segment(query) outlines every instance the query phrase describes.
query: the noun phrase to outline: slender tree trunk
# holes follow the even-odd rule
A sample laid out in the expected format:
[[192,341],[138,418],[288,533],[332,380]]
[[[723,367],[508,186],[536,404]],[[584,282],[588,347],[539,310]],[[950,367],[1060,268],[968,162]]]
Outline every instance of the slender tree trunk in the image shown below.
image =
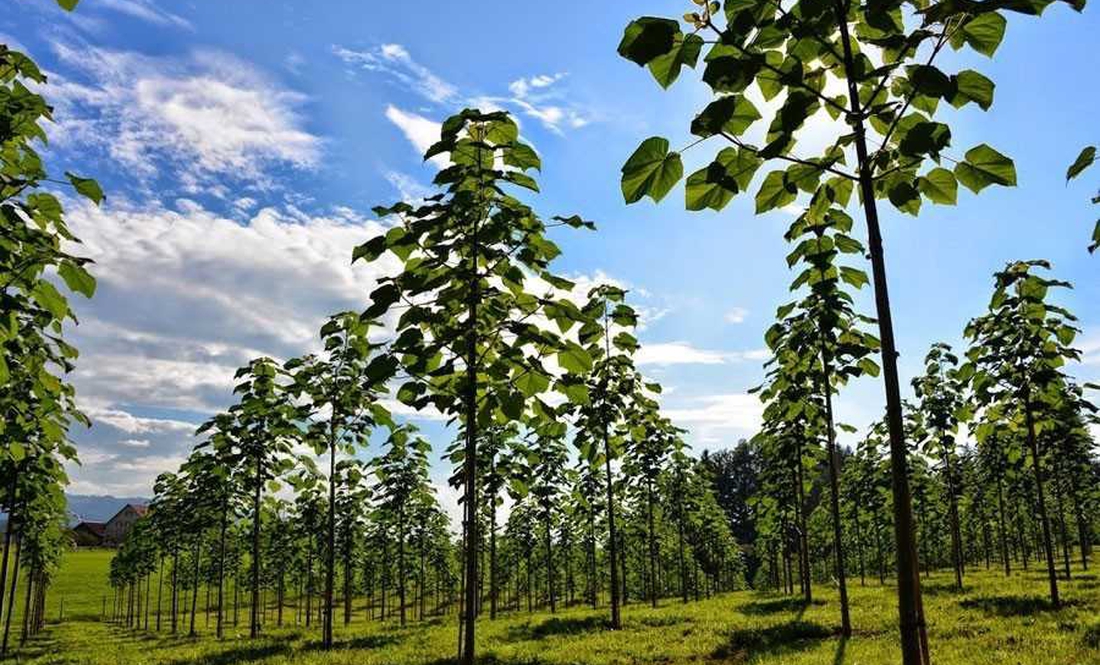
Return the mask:
[[8,596],[9,602],[6,617],[4,623],[4,633],[2,643],[0,646],[0,659],[4,658],[7,653],[10,629],[18,585],[18,579],[22,549],[22,534],[18,534],[16,542],[17,547],[15,555],[15,560],[14,567],[9,589]]
[[[16,519],[16,495],[18,483],[18,473],[13,472],[7,500],[8,513],[5,528],[2,562],[0,569],[0,618],[4,617],[4,607],[6,588],[6,581],[9,564],[9,556],[13,531],[13,525]],[[14,604],[14,598],[9,602]]]
[[196,635],[195,626],[195,622],[197,607],[197,599],[199,591],[200,558],[201,550],[200,546],[197,542],[194,551],[193,588],[191,602],[189,632],[189,636],[193,637]]
[[1047,563],[1051,601],[1053,606],[1058,607],[1060,603],[1049,522],[1045,501],[1042,468],[1037,439],[1035,432],[1030,396],[1025,394],[1024,405],[1028,444],[1032,455],[1033,467],[1042,532],[1043,545]]
[[947,487],[952,558],[954,570],[956,590],[963,591],[963,560],[958,508],[958,502],[956,494],[954,474],[954,466],[952,462],[952,456],[948,447],[947,435],[941,443],[942,457],[946,474],[946,483]]
[[[604,412],[601,419],[603,444],[605,459],[606,489],[608,513],[610,578],[611,628],[617,630],[622,628],[619,591],[619,572],[617,558],[617,535],[615,521],[614,490],[614,483],[611,465],[611,452],[609,432],[609,414],[607,410],[607,378],[606,374],[609,370],[605,366],[602,384],[601,397]],[[610,352],[608,316],[605,310],[604,315],[604,324],[605,358],[610,358]]]
[[326,539],[327,543],[325,582],[325,601],[322,642],[324,649],[331,649],[333,640],[333,623],[334,605],[333,601],[335,566],[335,499],[336,487],[335,464],[338,410],[334,409],[329,421],[329,473],[327,529]]
[[260,563],[260,539],[261,517],[261,503],[263,480],[263,463],[262,455],[256,455],[255,464],[255,481],[253,501],[252,556],[252,581],[250,615],[250,638],[255,639],[259,633],[259,627]]
[[1007,533],[1002,480],[998,477],[997,481],[998,503],[998,518],[999,534],[1005,575],[1009,576],[1011,572],[1010,554]]
[[466,377],[464,414],[465,418],[464,472],[465,545],[465,567],[464,630],[462,644],[462,665],[474,665],[475,653],[475,621],[479,597],[478,582],[477,467],[477,378],[478,308],[480,275],[478,269],[480,249],[479,236],[480,219],[475,217],[473,227],[468,310],[468,319],[466,323]]
[[401,627],[406,627],[406,579],[405,556],[405,530],[403,510],[398,510],[398,574],[399,580],[398,585],[400,609],[400,623]]
[[828,471],[829,475],[831,512],[833,517],[834,545],[840,605],[842,637],[851,637],[851,627],[847,587],[844,548],[839,499],[839,471],[840,461],[836,447],[834,417],[832,402],[831,361],[829,352],[825,342],[825,322],[822,314],[819,318],[819,342],[823,371],[822,379],[826,410]]
[[896,350],[873,178],[873,167],[868,154],[864,122],[856,77],[857,73],[848,30],[848,6],[841,0],[835,0],[835,10],[843,52],[854,135],[858,161],[860,194],[867,225],[877,316],[879,327],[889,436],[895,534],[897,549],[899,627],[904,665],[928,665],[930,660],[921,594],[917,550],[908,477],[907,448],[905,441]]
[[555,583],[552,543],[552,514],[549,503],[546,504],[544,517],[546,534],[546,553],[548,594],[550,609],[551,613],[556,613]]
[[658,555],[655,529],[654,508],[654,501],[652,483],[652,479],[647,479],[647,520],[649,536],[650,582],[651,607],[656,608],[658,604],[657,596],[658,592],[657,585],[657,561]]

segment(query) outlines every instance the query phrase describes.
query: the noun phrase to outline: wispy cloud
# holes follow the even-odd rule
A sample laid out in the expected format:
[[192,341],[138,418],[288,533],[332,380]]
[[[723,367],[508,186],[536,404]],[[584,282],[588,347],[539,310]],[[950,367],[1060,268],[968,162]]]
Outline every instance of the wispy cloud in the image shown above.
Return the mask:
[[125,14],[149,23],[162,26],[168,26],[187,29],[193,29],[191,22],[176,14],[163,10],[150,0],[98,0],[93,6]]
[[363,50],[356,50],[333,45],[333,53],[347,65],[373,72],[380,72],[389,76],[405,87],[433,102],[448,102],[459,95],[456,87],[437,76],[426,67],[414,60],[405,47],[399,44],[384,44],[374,48]]
[[740,307],[733,307],[725,313],[723,318],[727,323],[736,324],[744,323],[749,313],[747,309]]
[[305,96],[279,87],[245,62],[221,52],[199,51],[184,59],[154,58],[131,52],[60,43],[54,44],[59,57],[68,68],[66,75],[52,79],[50,98],[58,105],[55,141],[62,146],[75,144],[101,160],[120,163],[132,174],[150,181],[162,176],[182,184],[183,192],[225,193],[225,183],[243,183],[262,188],[270,187],[269,168],[281,165],[310,170],[318,164],[322,140],[305,129],[298,109],[306,100]]
[[739,438],[750,436],[757,431],[762,420],[763,407],[757,396],[744,393],[727,393],[699,397],[684,401],[678,406],[664,408],[663,413],[678,425],[688,428],[697,442],[704,444],[716,444],[723,443],[731,445]]
[[745,351],[726,351],[701,349],[684,340],[671,342],[643,344],[635,358],[638,365],[651,365],[662,366],[692,364],[714,365],[746,361],[761,361],[769,357],[769,352],[765,349],[757,349]]

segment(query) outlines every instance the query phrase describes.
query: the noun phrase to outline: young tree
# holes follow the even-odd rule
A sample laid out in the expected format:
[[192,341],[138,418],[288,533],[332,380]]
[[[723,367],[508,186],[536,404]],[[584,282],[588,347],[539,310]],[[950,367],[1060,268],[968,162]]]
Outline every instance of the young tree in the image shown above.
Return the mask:
[[940,461],[949,508],[951,547],[956,589],[962,591],[964,566],[958,500],[961,493],[957,468],[955,435],[960,421],[969,418],[964,396],[965,383],[958,377],[958,359],[952,352],[950,346],[944,343],[934,343],[925,358],[925,374],[912,380],[912,385],[916,396],[920,403],[926,437],[923,443],[924,451]]
[[428,454],[431,448],[427,440],[418,435],[415,428],[410,425],[393,427],[386,443],[387,451],[373,461],[378,482],[378,500],[381,511],[393,518],[398,548],[397,568],[398,573],[399,611],[401,626],[405,627],[407,601],[406,590],[408,575],[406,564],[407,533],[411,530],[410,520],[416,506],[434,501],[428,474]]
[[375,321],[362,319],[354,312],[343,312],[330,317],[320,331],[324,351],[321,356],[312,355],[289,361],[284,368],[294,376],[293,392],[304,401],[300,412],[309,422],[307,440],[313,445],[315,454],[328,454],[328,493],[323,630],[322,645],[326,650],[332,647],[333,631],[336,530],[337,455],[352,455],[367,444],[372,426],[391,424],[388,412],[377,401],[385,392],[385,385],[378,375],[377,346],[368,338]]
[[[574,441],[582,458],[594,462],[602,459],[605,471],[606,512],[608,527],[607,553],[610,570],[610,592],[611,628],[621,629],[619,534],[616,527],[616,509],[615,482],[612,465],[622,455],[625,438],[622,426],[632,409],[646,409],[654,402],[645,393],[646,385],[634,365],[632,355],[638,347],[637,341],[630,332],[637,323],[637,313],[624,302],[626,291],[611,285],[600,285],[591,290],[583,310],[586,321],[579,330],[579,339],[594,362],[585,383],[588,401],[577,406],[575,418],[577,435]],[[651,390],[659,390],[654,383]]]
[[[389,367],[378,366],[379,379],[400,372],[404,381],[396,394],[400,401],[419,410],[430,406],[461,421],[465,439],[462,460],[465,549],[465,590],[461,654],[464,665],[472,665],[475,652],[475,621],[478,604],[478,447],[483,429],[493,422],[503,424],[520,420],[526,412],[548,413],[538,395],[553,386],[571,400],[585,397],[573,375],[589,370],[592,360],[581,346],[538,324],[540,314],[566,332],[580,316],[574,305],[558,297],[554,289],[572,289],[573,284],[550,273],[547,266],[561,251],[545,236],[548,227],[532,210],[503,189],[510,184],[537,191],[536,182],[524,172],[541,165],[535,150],[518,140],[518,127],[505,112],[485,113],[468,109],[442,123],[441,139],[424,156],[447,155],[450,165],[438,173],[434,182],[445,191],[416,208],[404,202],[375,212],[398,217],[397,226],[357,248],[352,258],[373,261],[390,251],[404,263],[402,272],[382,279],[364,316],[378,317],[393,309],[400,311]],[[592,223],[575,218],[555,218],[555,226],[592,227]],[[565,373],[556,377],[545,363],[552,356]],[[540,295],[531,292],[537,279],[548,285]]]
[[[675,20],[643,16],[628,25],[618,49],[622,56],[648,69],[662,87],[670,86],[684,67],[695,68],[705,47],[703,79],[717,96],[693,121],[690,129],[700,142],[716,138],[728,143],[712,163],[687,177],[686,204],[690,210],[721,209],[738,193],[747,190],[756,171],[766,163],[782,162],[785,168],[766,175],[756,196],[756,210],[760,214],[793,202],[800,190],[812,194],[824,184],[833,190],[833,200],[845,207],[855,185],[867,224],[889,426],[898,564],[899,619],[904,664],[915,665],[929,661],[920,590],[915,535],[908,484],[896,347],[888,290],[877,199],[887,199],[899,210],[916,215],[923,198],[939,203],[955,203],[958,182],[977,192],[992,184],[1015,185],[1016,174],[1011,160],[984,144],[969,149],[952,170],[939,167],[923,170],[929,159],[937,163],[952,139],[949,126],[934,120],[940,101],[989,109],[993,99],[994,82],[972,69],[948,75],[933,64],[946,46],[965,47],[991,57],[1002,39],[1006,22],[1003,11],[1039,14],[1051,0],[977,3],[945,0],[931,4],[901,0],[860,4],[843,0],[799,0],[794,2],[700,2],[683,18],[692,28],[686,35]],[[628,204],[648,195],[659,202],[684,175],[681,158],[662,137],[646,139],[623,167],[622,190]],[[798,131],[822,111],[837,119],[837,139],[818,156],[798,156],[794,151]],[[762,114],[744,93],[754,83],[766,100],[780,99],[759,148],[744,137]],[[1080,11],[1085,2],[1074,0],[1071,4]]]
[[971,321],[964,332],[972,344],[966,355],[969,362],[959,370],[960,379],[969,380],[977,405],[985,407],[1002,404],[1005,411],[1021,418],[1031,461],[1049,580],[1051,603],[1057,607],[1060,603],[1046,495],[1046,488],[1038,433],[1053,426],[1052,409],[1060,402],[1060,393],[1065,381],[1061,368],[1067,360],[1080,359],[1080,352],[1070,346],[1078,332],[1072,323],[1077,320],[1069,311],[1047,300],[1051,288],[1069,287],[1068,283],[1046,278],[1036,274],[1036,269],[1050,269],[1047,261],[1012,262],[995,275],[995,289],[988,313]]
[[251,494],[252,521],[250,637],[257,638],[260,627],[261,545],[262,503],[265,484],[279,477],[290,466],[291,445],[301,437],[297,420],[298,414],[290,399],[290,380],[285,371],[271,358],[258,358],[236,371],[235,378],[241,381],[233,390],[240,400],[228,410],[228,419],[207,421],[198,431],[199,435],[215,427],[228,429],[233,435],[220,440],[231,447],[220,454],[224,464],[237,470],[246,479],[243,484]]

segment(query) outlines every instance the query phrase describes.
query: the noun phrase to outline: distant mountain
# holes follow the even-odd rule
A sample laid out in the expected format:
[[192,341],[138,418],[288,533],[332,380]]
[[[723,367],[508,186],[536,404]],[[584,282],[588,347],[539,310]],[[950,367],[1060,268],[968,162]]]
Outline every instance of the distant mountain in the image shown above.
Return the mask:
[[68,510],[70,514],[70,522],[74,525],[82,521],[106,522],[127,504],[147,504],[151,501],[147,498],[135,497],[117,497],[106,495],[102,496],[94,495],[79,495],[67,494]]

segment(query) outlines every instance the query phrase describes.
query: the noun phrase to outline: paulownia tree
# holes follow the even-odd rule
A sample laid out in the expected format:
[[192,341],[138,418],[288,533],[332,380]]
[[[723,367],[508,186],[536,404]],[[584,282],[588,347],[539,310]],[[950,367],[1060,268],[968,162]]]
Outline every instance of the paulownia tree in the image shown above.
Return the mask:
[[933,344],[925,358],[925,374],[911,380],[915,395],[920,401],[924,434],[923,449],[940,462],[948,502],[952,560],[956,589],[962,591],[964,570],[963,548],[959,512],[960,479],[958,468],[955,437],[960,422],[969,418],[969,410],[965,402],[965,384],[958,376],[958,358],[953,354],[950,346],[942,342]]
[[331,649],[333,640],[334,588],[336,561],[336,533],[337,455],[352,456],[367,444],[371,429],[376,425],[392,424],[388,411],[377,401],[385,393],[384,370],[378,368],[388,366],[388,358],[376,353],[377,347],[369,338],[374,321],[362,320],[355,312],[344,312],[331,316],[321,329],[320,335],[324,350],[320,355],[310,355],[287,362],[285,368],[295,379],[291,389],[302,401],[300,412],[308,422],[307,441],[313,445],[315,454],[328,456],[328,496],[323,627],[322,632],[322,648]]
[[[714,138],[727,144],[710,164],[687,177],[686,208],[721,210],[735,195],[748,189],[756,170],[768,163],[785,167],[767,173],[756,195],[757,214],[793,203],[801,192],[814,193],[826,179],[838,204],[846,206],[853,188],[857,188],[866,223],[881,344],[889,429],[898,563],[899,617],[904,664],[915,665],[929,661],[921,598],[916,546],[908,484],[897,360],[877,201],[884,198],[901,211],[916,215],[923,200],[954,204],[959,183],[976,192],[994,184],[1014,186],[1017,177],[1011,160],[984,143],[969,149],[950,169],[939,166],[951,142],[951,127],[935,119],[941,101],[959,107],[973,103],[985,111],[993,102],[994,82],[974,69],[947,74],[934,64],[946,47],[970,49],[991,57],[1002,40],[1006,24],[1004,11],[1039,14],[1052,0],[996,0],[991,2],[906,0],[855,2],[848,0],[696,0],[694,9],[682,17],[691,30],[685,33],[677,20],[643,16],[628,25],[618,49],[620,55],[648,69],[662,87],[672,85],[684,67],[695,68],[702,56],[702,79],[717,96],[690,124],[697,144]],[[622,191],[628,204],[648,195],[659,202],[683,176],[682,160],[665,138],[647,138],[623,166]],[[798,132],[823,112],[838,121],[834,140],[818,155],[799,155],[795,150]],[[768,103],[767,131],[748,131],[764,116],[747,92],[752,85]],[[1085,0],[1071,0],[1072,7],[1082,10]]]
[[[564,333],[581,317],[576,307],[556,293],[574,287],[547,269],[560,250],[545,234],[550,226],[593,227],[579,217],[557,218],[551,226],[545,223],[526,205],[504,190],[510,184],[537,191],[535,180],[525,173],[541,166],[535,150],[518,139],[518,128],[506,112],[485,113],[467,109],[443,122],[440,139],[424,156],[447,155],[450,164],[436,175],[434,183],[444,190],[417,207],[404,202],[375,212],[398,219],[394,227],[357,248],[352,258],[373,261],[390,251],[404,263],[399,274],[381,280],[363,317],[372,319],[391,311],[399,313],[388,369],[379,368],[378,377],[400,374],[399,400],[415,409],[433,408],[461,422],[465,438],[462,462],[465,551],[465,588],[461,656],[465,665],[472,665],[475,652],[475,618],[478,605],[478,445],[484,427],[521,420],[526,413],[550,413],[539,395],[553,387],[572,401],[585,398],[582,382],[573,376],[591,369],[592,360],[583,347],[540,323],[540,318],[553,322]],[[563,372],[557,375],[546,361],[553,356]],[[536,294],[536,278],[546,285]]]
[[976,404],[985,407],[999,405],[1016,420],[1022,420],[1022,428],[1031,458],[1037,505],[1048,572],[1051,603],[1056,606],[1060,603],[1049,516],[1046,500],[1046,477],[1040,445],[1040,433],[1055,426],[1052,411],[1060,402],[1065,378],[1062,369],[1067,360],[1079,360],[1080,352],[1070,346],[1079,330],[1073,325],[1077,318],[1064,308],[1049,301],[1048,296],[1052,288],[1070,287],[1067,282],[1050,279],[1037,274],[1037,269],[1050,269],[1048,261],[1037,260],[1011,263],[995,275],[995,290],[987,313],[971,321],[964,332],[972,344],[967,353],[968,362],[959,369],[959,378],[969,381]]
[[594,360],[584,386],[588,399],[577,406],[574,419],[577,434],[574,440],[582,459],[595,463],[601,460],[605,470],[604,485],[608,529],[607,554],[610,571],[610,596],[611,628],[621,629],[619,536],[616,523],[615,479],[612,466],[623,454],[625,443],[623,425],[632,411],[655,408],[654,400],[647,395],[647,388],[652,394],[660,390],[658,384],[647,384],[634,365],[633,354],[639,346],[636,338],[629,332],[637,325],[638,315],[625,301],[626,292],[619,287],[605,284],[592,289],[583,310],[585,320],[578,333],[580,343],[584,345],[587,355]]

